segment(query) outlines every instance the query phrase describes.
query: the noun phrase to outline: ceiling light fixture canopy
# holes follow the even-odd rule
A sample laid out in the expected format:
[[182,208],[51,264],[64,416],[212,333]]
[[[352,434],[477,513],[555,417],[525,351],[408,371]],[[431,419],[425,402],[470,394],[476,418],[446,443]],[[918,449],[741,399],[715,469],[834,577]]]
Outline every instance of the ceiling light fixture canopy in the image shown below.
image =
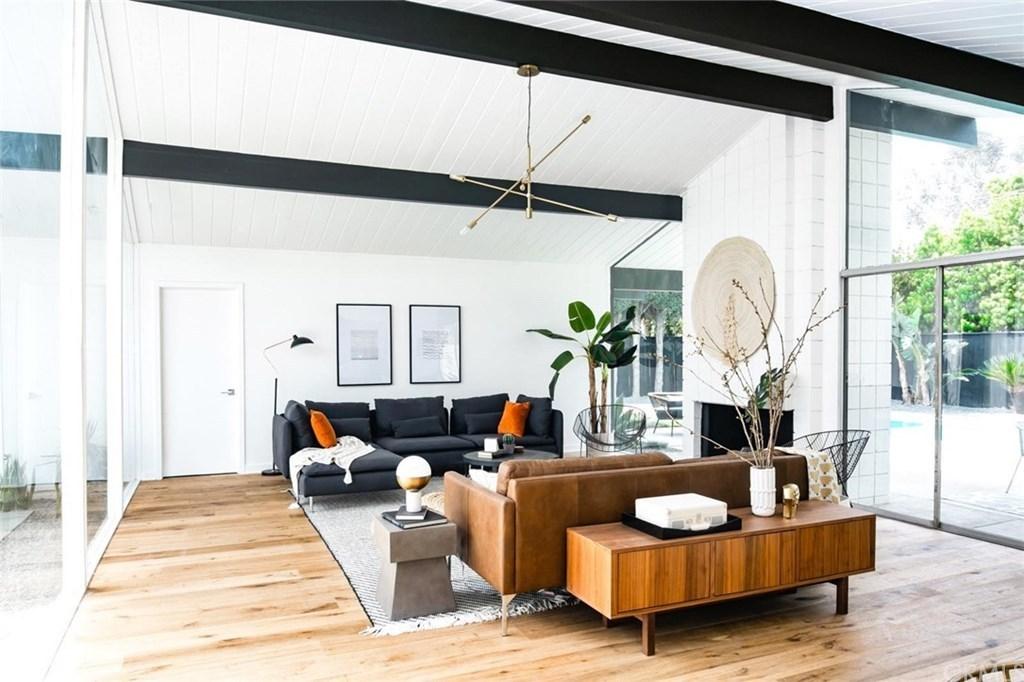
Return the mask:
[[522,64],[516,69],[517,75],[527,78],[527,105],[526,146],[527,166],[520,178],[507,188],[502,187],[459,174],[449,174],[451,179],[458,182],[472,184],[501,192],[496,200],[459,231],[461,235],[467,234],[476,227],[480,220],[511,194],[526,198],[525,219],[532,219],[534,201],[539,202],[616,222],[619,216],[608,213],[604,213],[541,197],[532,192],[533,174],[541,164],[549,158],[571,137],[592,119],[588,113],[555,145],[534,164],[531,137],[532,115],[532,79],[541,73],[539,67],[533,64]]

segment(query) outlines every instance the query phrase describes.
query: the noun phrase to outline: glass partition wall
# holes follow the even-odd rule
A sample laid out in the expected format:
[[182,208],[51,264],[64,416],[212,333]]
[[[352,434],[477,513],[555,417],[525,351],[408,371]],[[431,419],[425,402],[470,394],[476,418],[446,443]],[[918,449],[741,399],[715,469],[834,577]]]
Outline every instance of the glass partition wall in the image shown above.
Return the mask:
[[[5,0],[0,3],[0,109],[0,469],[0,645],[5,679],[41,679],[105,547],[137,480],[137,355],[136,294],[131,232],[122,233],[121,141],[105,67],[100,3],[63,0]],[[122,314],[133,321],[122,325]]]
[[847,489],[854,501],[888,515],[1024,548],[1024,343],[1024,117],[948,101],[948,107],[905,103],[851,92],[848,169],[848,262],[843,274],[846,305],[845,399],[847,428],[871,431],[869,446]]

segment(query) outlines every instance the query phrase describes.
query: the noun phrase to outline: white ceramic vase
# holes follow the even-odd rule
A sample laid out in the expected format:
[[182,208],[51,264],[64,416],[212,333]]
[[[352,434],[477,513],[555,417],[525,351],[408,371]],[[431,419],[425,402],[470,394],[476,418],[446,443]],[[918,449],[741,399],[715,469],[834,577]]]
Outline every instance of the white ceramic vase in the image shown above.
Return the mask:
[[760,468],[751,466],[750,471],[750,489],[751,509],[753,514],[759,516],[773,516],[776,511],[776,471],[774,467]]

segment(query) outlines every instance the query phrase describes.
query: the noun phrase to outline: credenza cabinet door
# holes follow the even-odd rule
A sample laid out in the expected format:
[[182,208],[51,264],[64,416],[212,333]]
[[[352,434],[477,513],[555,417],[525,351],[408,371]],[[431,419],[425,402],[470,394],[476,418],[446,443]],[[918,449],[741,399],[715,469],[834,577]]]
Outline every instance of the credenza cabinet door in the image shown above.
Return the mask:
[[798,554],[797,569],[798,579],[802,581],[870,569],[874,566],[874,518],[867,518],[854,521],[798,529]]
[[697,543],[647,550],[625,552],[618,555],[617,565],[618,579],[614,582],[616,586],[617,609],[619,613],[707,598],[710,594],[711,543]]
[[795,582],[796,540],[796,531],[787,531],[718,541],[714,542],[714,560],[713,564],[714,592],[715,596],[767,589]]

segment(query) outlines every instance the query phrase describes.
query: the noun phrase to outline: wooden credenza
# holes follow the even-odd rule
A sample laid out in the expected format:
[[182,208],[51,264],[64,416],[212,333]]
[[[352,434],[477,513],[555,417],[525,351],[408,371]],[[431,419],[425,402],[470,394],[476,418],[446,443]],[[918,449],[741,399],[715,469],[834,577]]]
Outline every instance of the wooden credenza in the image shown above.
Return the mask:
[[619,523],[570,528],[567,532],[567,590],[604,616],[606,624],[620,618],[635,617],[643,623],[643,650],[648,656],[654,653],[655,613],[830,581],[837,586],[837,614],[848,612],[848,576],[875,569],[875,515],[863,511],[821,502],[801,502],[796,518],[786,521],[780,514],[766,518],[752,515],[748,509],[729,511],[744,520],[742,530],[675,540],[660,540]]

